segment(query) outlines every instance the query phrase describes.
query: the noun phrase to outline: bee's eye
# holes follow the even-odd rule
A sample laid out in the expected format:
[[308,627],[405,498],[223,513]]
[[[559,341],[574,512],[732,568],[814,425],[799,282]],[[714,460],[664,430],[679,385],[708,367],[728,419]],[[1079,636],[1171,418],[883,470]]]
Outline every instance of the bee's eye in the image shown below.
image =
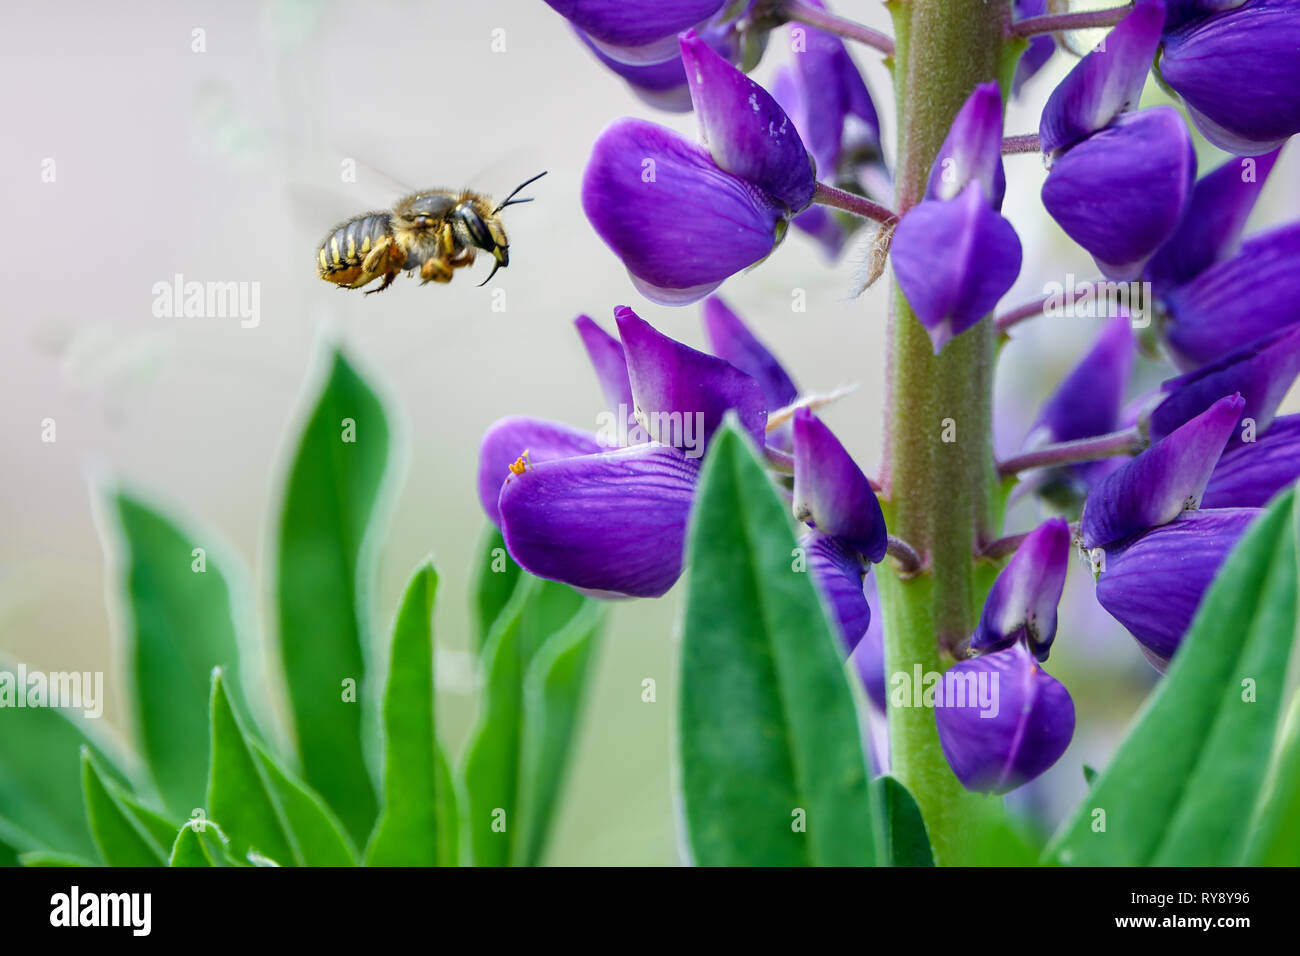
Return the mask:
[[496,244],[480,216],[470,206],[461,206],[457,211],[459,217],[464,224],[474,244],[483,250],[491,251],[495,248]]

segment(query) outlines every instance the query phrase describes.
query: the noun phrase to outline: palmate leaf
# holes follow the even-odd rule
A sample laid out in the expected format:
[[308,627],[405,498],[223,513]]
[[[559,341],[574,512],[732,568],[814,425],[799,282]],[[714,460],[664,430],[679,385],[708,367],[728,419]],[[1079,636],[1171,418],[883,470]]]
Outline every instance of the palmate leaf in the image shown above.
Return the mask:
[[571,742],[591,645],[603,619],[598,606],[564,585],[521,574],[516,589],[491,628],[479,661],[483,679],[478,718],[466,747],[462,766],[467,799],[466,816],[475,866],[532,865],[540,860]]
[[1297,622],[1297,554],[1293,492],[1286,493],[1252,524],[1219,571],[1169,670],[1095,786],[1044,852],[1046,861],[1082,865],[1232,866],[1244,862],[1266,780],[1283,704],[1284,682]]
[[229,701],[220,672],[215,672],[212,679],[211,708],[211,753],[206,816],[217,823],[229,839],[231,854],[238,860],[250,860],[250,853],[284,866],[355,866],[357,857],[342,826],[319,797],[281,768],[260,743],[248,736]]
[[459,828],[455,790],[447,759],[437,738],[432,620],[438,576],[430,560],[419,566],[407,587],[395,620],[383,717],[385,746],[383,807],[365,857],[369,866],[456,866]]
[[[389,433],[384,411],[376,395],[342,355],[335,352],[326,380],[302,431],[287,480],[278,531],[277,583],[280,649],[299,756],[306,781],[324,797],[359,843],[371,832],[377,811],[377,799],[363,754],[363,710],[368,639],[368,598],[372,573],[365,544],[389,456]],[[356,694],[343,693],[349,680]]]
[[875,865],[873,814],[855,705],[838,645],[809,574],[793,571],[794,540],[786,510],[746,438],[729,424],[714,437],[702,471],[687,546],[688,585],[682,650],[679,755],[687,837],[697,865]]
[[202,802],[206,778],[208,747],[208,686],[213,667],[222,667],[230,676],[231,693],[239,694],[238,648],[230,585],[219,561],[220,550],[206,534],[188,533],[139,498],[118,490],[109,497],[108,511],[120,537],[120,569],[126,628],[125,644],[133,688],[129,696],[137,739],[153,780],[170,811],[183,817]]

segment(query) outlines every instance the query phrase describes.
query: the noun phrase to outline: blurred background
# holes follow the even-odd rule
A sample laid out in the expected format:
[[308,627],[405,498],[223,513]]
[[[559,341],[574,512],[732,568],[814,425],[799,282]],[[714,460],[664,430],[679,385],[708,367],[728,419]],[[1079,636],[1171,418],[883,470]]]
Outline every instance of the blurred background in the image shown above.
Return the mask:
[[[225,546],[241,560],[265,647],[269,626],[269,540],[291,433],[317,380],[322,343],[337,340],[383,394],[401,441],[379,553],[374,626],[383,634],[411,568],[430,551],[439,564],[440,731],[454,752],[473,719],[466,593],[484,520],[475,491],[478,437],[494,419],[528,413],[595,429],[601,397],[570,321],[584,311],[612,330],[612,307],[628,303],[666,333],[700,348],[699,307],[672,310],[646,303],[585,220],[578,200],[581,175],[591,142],[613,118],[638,114],[691,134],[694,118],[653,112],[601,67],[543,0],[382,2],[52,3],[8,1],[0,15],[0,104],[7,274],[0,356],[0,436],[6,449],[0,523],[0,654],[44,670],[105,671],[108,691],[104,730],[125,736],[124,668],[115,644],[116,595],[98,524],[98,488],[116,479],[162,503],[210,547]],[[603,642],[548,862],[556,864],[676,864],[671,766],[679,587],[662,599],[617,604]],[[807,391],[858,386],[824,416],[871,475],[879,466],[887,283],[850,298],[867,253],[862,235],[836,264],[794,230],[763,265],[720,290]],[[551,173],[529,189],[537,202],[510,210],[511,266],[482,289],[486,261],[445,287],[402,278],[379,297],[338,290],[315,277],[314,252],[333,224],[419,188],[470,187],[499,196],[543,168]],[[1073,746],[1050,772],[1011,798],[1029,818],[1050,827],[1084,790],[1080,763],[1102,765],[1155,677],[1132,641],[1092,600],[1090,574],[1075,566],[1049,669],[1070,687],[1079,713]],[[1023,324],[1002,354],[998,385],[998,449],[1016,450],[1042,399],[1077,359],[1101,322],[1067,317]],[[1009,157],[1007,210],[1026,250],[1021,279],[1004,306],[1037,298],[1048,281],[1091,280],[1096,267],[1044,214],[1037,195],[1045,173],[1037,156]],[[259,283],[260,322],[245,329],[238,318],[157,318],[152,287],[179,274],[187,281]],[[1284,154],[1258,207],[1252,230],[1295,217],[1298,161]],[[1034,131],[1045,96],[1074,60],[1060,53],[1009,109],[1008,132]],[[893,145],[892,87],[876,53],[855,50]],[[844,0],[835,11],[889,30],[878,0]],[[762,81],[788,53],[779,31],[755,76]],[[1028,501],[1009,515],[1007,532],[1025,530],[1040,517]],[[657,701],[642,702],[643,679],[657,681]],[[55,419],[57,441],[42,442],[43,419]],[[806,295],[806,312],[792,310],[798,289]]]

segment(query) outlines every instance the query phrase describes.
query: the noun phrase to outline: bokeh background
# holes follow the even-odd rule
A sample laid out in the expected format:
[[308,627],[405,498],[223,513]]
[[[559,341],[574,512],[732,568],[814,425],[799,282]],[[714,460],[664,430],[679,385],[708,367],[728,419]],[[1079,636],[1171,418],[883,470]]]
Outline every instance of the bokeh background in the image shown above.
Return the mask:
[[[288,447],[324,343],[338,340],[383,394],[401,439],[379,552],[374,626],[383,634],[411,568],[431,551],[443,575],[436,620],[440,653],[440,729],[454,751],[473,720],[466,593],[484,520],[474,492],[478,436],[497,417],[524,412],[595,428],[600,395],[570,321],[584,311],[612,329],[612,306],[628,303],[665,332],[700,347],[699,308],[667,309],[644,302],[582,215],[578,186],[591,141],[615,117],[645,115],[690,134],[694,118],[655,113],[595,61],[543,0],[335,2],[59,3],[7,1],[0,13],[0,179],[4,188],[6,285],[0,317],[0,431],[4,452],[0,522],[0,654],[41,669],[106,671],[105,731],[125,736],[124,669],[115,641],[116,598],[96,506],[104,481],[121,481],[161,502],[193,527],[200,544],[227,548],[240,559],[267,647],[270,537]],[[662,599],[616,605],[600,653],[549,860],[558,864],[676,864],[678,857],[671,783],[679,587]],[[866,257],[863,236],[835,264],[795,231],[762,267],[728,282],[721,291],[808,390],[858,387],[824,415],[871,474],[879,464],[884,386],[885,284],[850,298]],[[315,277],[314,250],[333,223],[368,209],[384,208],[409,188],[469,186],[499,195],[542,168],[551,174],[529,189],[538,202],[509,211],[512,265],[481,290],[486,262],[444,288],[402,279],[380,297],[339,291]],[[1155,677],[1130,638],[1096,606],[1084,567],[1074,567],[1050,668],[1073,691],[1079,714],[1075,742],[1054,769],[1011,798],[1029,818],[1051,825],[1084,790],[1080,763],[1102,765]],[[1100,321],[1065,317],[1022,325],[1003,353],[998,382],[998,447],[1017,448],[1039,402],[1079,356]],[[1037,196],[1045,172],[1037,156],[1009,157],[1007,211],[1025,246],[1024,268],[1006,306],[1038,297],[1047,282],[1092,279],[1096,267],[1045,215]],[[260,322],[154,317],[152,287],[180,272],[186,280],[260,283]],[[1300,162],[1286,154],[1261,199],[1252,229],[1294,218]],[[1009,109],[1008,132],[1032,131],[1047,93],[1073,61],[1060,54]],[[877,54],[855,50],[893,143],[892,88]],[[886,30],[889,20],[878,0],[843,0],[835,10]],[[763,80],[787,54],[779,32],[755,76]],[[1026,529],[1039,517],[1030,501],[1009,516],[1007,532]],[[56,420],[57,441],[41,442],[44,418]],[[657,701],[642,702],[643,679],[657,681]],[[796,289],[806,294],[806,312],[793,311]],[[346,161],[356,161],[356,182],[343,180]],[[41,181],[47,159],[54,159],[55,181]]]

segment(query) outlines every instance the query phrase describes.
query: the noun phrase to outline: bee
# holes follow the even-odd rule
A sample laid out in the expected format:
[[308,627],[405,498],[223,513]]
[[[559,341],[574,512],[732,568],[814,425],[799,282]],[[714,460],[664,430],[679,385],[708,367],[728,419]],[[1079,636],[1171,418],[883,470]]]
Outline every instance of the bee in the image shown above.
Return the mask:
[[509,265],[508,240],[499,213],[509,206],[533,201],[529,198],[515,198],[520,191],[546,174],[545,170],[516,187],[505,200],[495,206],[487,196],[472,191],[430,190],[415,193],[398,201],[391,212],[367,212],[335,227],[319,247],[317,257],[318,277],[344,288],[358,289],[382,277],[382,284],[365,294],[386,290],[400,272],[419,270],[423,284],[450,282],[456,269],[472,265],[478,249],[490,253],[495,261],[491,272],[481,285],[485,285],[499,269]]

